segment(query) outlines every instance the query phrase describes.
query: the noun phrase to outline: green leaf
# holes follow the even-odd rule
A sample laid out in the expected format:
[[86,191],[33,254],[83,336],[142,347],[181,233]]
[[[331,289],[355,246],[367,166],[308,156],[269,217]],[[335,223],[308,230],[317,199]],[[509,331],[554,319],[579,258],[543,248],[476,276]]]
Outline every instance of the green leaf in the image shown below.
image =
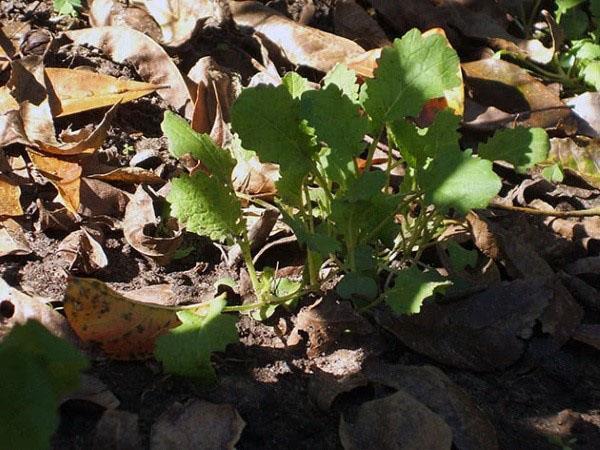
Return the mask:
[[295,72],[289,72],[283,77],[282,82],[283,86],[285,86],[290,94],[294,99],[299,99],[302,95],[302,94],[310,89],[308,82],[308,80],[304,78]]
[[231,187],[220,182],[216,177],[206,175],[200,171],[191,176],[185,175],[172,180],[172,187],[167,199],[171,205],[171,214],[178,219],[189,231],[209,237],[210,239],[223,242],[241,235],[244,230],[244,222],[242,216],[240,203]]
[[475,250],[468,250],[464,248],[459,244],[453,240],[449,240],[447,249],[452,267],[455,271],[463,271],[467,267],[475,268],[478,258],[478,252]]
[[569,9],[573,8],[587,0],[556,0],[555,3],[557,8],[556,12],[557,18],[557,20],[560,20],[561,15],[566,13]]
[[592,61],[583,69],[581,73],[585,82],[589,85],[593,87],[596,91],[600,91],[600,61]]
[[416,169],[421,168],[425,165],[429,158],[434,158],[438,155],[448,152],[460,150],[458,129],[460,122],[460,117],[455,115],[451,110],[447,109],[437,114],[434,121],[430,127],[425,129],[421,129],[405,120],[399,120],[392,123],[389,128],[392,138],[400,150],[403,157],[409,166]]
[[580,60],[589,60],[600,59],[600,45],[587,41],[582,43],[582,45],[577,49],[576,53],[576,57]]
[[343,64],[336,64],[334,68],[323,78],[323,88],[326,88],[331,85],[337,86],[342,92],[346,96],[354,103],[358,102],[359,85],[356,82],[356,73]]
[[400,39],[395,39],[393,47],[384,48],[373,79],[367,80],[361,91],[361,102],[367,112],[377,124],[387,123],[409,116],[417,116],[427,100],[444,96],[444,92],[460,85],[460,80],[457,74],[460,70],[458,57],[455,51],[447,45],[443,37],[436,34],[424,37],[419,30],[413,28]]
[[2,448],[13,449],[43,449],[50,448],[50,438],[58,424],[58,414],[59,398],[79,386],[80,371],[87,367],[87,361],[71,344],[53,335],[37,321],[29,321],[24,325],[16,325],[11,332],[0,344],[0,378],[2,385],[0,392],[0,432]]
[[386,175],[383,171],[375,170],[373,171],[365,172],[352,184],[345,195],[345,199],[350,202],[368,201],[380,193],[386,183]]
[[239,134],[244,148],[255,151],[262,162],[272,162],[280,164],[281,170],[281,179],[277,184],[283,199],[297,205],[301,194],[300,190],[303,178],[309,173],[313,163],[312,158],[318,149],[313,142],[313,138],[301,121],[299,107],[299,101],[292,97],[285,86],[261,86],[245,89],[232,107],[231,116],[233,130]]
[[566,39],[573,40],[581,38],[587,30],[589,21],[588,15],[579,7],[575,7],[569,9],[566,13],[560,16],[560,24],[565,34]]
[[363,139],[369,128],[369,124],[367,118],[360,115],[357,106],[334,85],[329,85],[326,89],[308,91],[303,94],[300,102],[301,114],[303,119],[307,120],[309,126],[315,130],[318,141],[325,143],[328,149],[321,157],[322,164],[327,175],[333,180],[345,186],[347,179],[357,175],[354,158],[360,155],[365,146]]
[[597,21],[600,20],[600,0],[590,0],[590,4],[589,7],[592,14]]
[[471,151],[460,152],[456,151],[444,153],[438,156],[428,165],[426,169],[418,173],[418,181],[425,194],[425,201],[435,205],[443,211],[453,208],[459,215],[466,215],[471,209],[480,208],[485,208],[489,202],[501,189],[501,179],[492,171],[492,162],[471,156]]
[[574,138],[553,138],[551,141],[551,149],[549,155],[548,162],[559,163],[562,169],[575,172],[580,177],[584,179],[587,183],[596,188],[600,188],[600,157],[600,140],[581,137]]
[[550,148],[548,136],[545,130],[541,128],[531,128],[517,127],[512,129],[505,129],[497,132],[485,143],[479,146],[479,155],[483,158],[487,159],[491,161],[498,160],[502,160],[513,164],[518,172],[523,173],[536,164],[546,159]]
[[180,311],[176,314],[183,324],[157,339],[155,351],[155,357],[162,362],[165,370],[170,373],[193,378],[206,383],[212,383],[217,379],[210,360],[212,352],[225,351],[227,345],[238,342],[238,337],[236,327],[236,317],[222,314],[226,302],[222,296],[211,301],[205,316],[200,316],[189,310]]
[[166,111],[161,126],[162,131],[169,141],[169,150],[175,157],[179,158],[186,154],[190,154],[194,158],[202,163],[211,174],[215,176],[223,183],[229,183],[231,179],[231,174],[236,162],[231,156],[229,152],[217,146],[207,134],[201,134],[194,131],[185,119],[170,111]]
[[411,266],[410,268],[402,270],[396,275],[394,287],[388,290],[384,293],[384,297],[385,301],[396,314],[414,314],[419,312],[424,301],[434,294],[449,286],[451,283],[445,280],[438,274],[434,272],[422,272],[415,266]]
[[346,299],[352,299],[356,298],[364,300],[372,300],[376,298],[379,290],[377,284],[373,278],[353,272],[351,272],[346,274],[336,287],[336,291],[341,298]]
[[78,16],[78,9],[82,8],[81,0],[53,0],[53,7],[56,12],[60,15],[70,15],[74,17]]
[[553,165],[546,167],[542,171],[542,175],[547,181],[555,183],[561,183],[564,179],[564,174],[559,164],[553,164]]

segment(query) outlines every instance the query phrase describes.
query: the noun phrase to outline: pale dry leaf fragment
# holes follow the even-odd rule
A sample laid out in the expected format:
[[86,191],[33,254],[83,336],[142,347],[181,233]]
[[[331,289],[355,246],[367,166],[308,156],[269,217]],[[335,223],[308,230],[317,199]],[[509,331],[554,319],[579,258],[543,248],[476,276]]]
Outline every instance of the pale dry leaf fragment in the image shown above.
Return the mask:
[[452,431],[448,425],[443,419],[406,392],[400,390],[395,393],[386,397],[366,402],[359,407],[355,417],[351,418],[344,415],[340,420],[339,433],[342,445],[345,450],[361,450],[369,448],[403,450],[415,450],[419,449],[438,450],[450,450],[452,443]]
[[177,225],[177,221],[172,221],[171,224],[174,228],[170,230],[172,236],[158,237],[148,233],[154,231],[154,235],[161,220],[155,214],[153,198],[145,191],[141,184],[137,188],[126,209],[123,221],[123,230],[126,241],[135,249],[143,255],[162,265],[168,264],[181,244],[183,238],[182,234]]
[[253,155],[249,160],[239,159],[232,173],[233,184],[236,191],[264,199],[270,201],[277,192],[276,181],[280,178],[279,167],[277,164],[269,163],[261,163],[257,157]]
[[74,343],[77,340],[64,317],[56,311],[48,304],[49,300],[38,297],[32,297],[10,286],[0,277],[0,338],[4,337],[17,324],[25,324],[28,320],[33,319],[37,320],[56,336],[67,339]]
[[191,120],[193,109],[193,97],[185,80],[179,70],[164,49],[151,38],[140,32],[128,27],[110,26],[91,28],[65,32],[65,36],[76,44],[97,47],[118,63],[129,63],[134,66],[139,76],[146,82],[162,86],[168,86],[156,92],[180,114]]
[[157,42],[162,42],[162,33],[160,27],[144,7],[133,4],[124,4],[116,0],[94,0],[88,3],[90,23],[93,27],[110,26],[127,26],[143,33],[147,35]]
[[219,16],[221,6],[219,2],[212,0],[142,0],[144,6],[160,27],[162,31],[162,42],[166,45],[174,47],[178,47],[189,41],[197,27],[201,26],[207,19]]
[[228,449],[232,450],[238,441],[245,426],[245,422],[234,407],[228,404],[215,404],[200,400],[191,400],[184,404],[175,403],[160,416],[152,428],[150,442],[150,450],[170,450],[174,448],[181,450],[199,450]]
[[108,266],[108,259],[101,244],[88,232],[84,229],[70,233],[59,245],[57,253],[61,255],[69,264],[68,270],[72,273],[76,273],[84,275],[90,275],[99,270]]
[[297,23],[280,14],[273,9],[255,1],[231,2],[231,10],[235,21],[239,26],[251,28],[256,32],[260,33],[274,44],[280,47],[289,61],[296,65],[309,67],[326,73],[337,64],[351,57],[364,53],[364,49],[354,42],[345,38]]
[[582,94],[565,100],[565,103],[573,108],[572,110],[577,117],[579,126],[578,130],[578,134],[582,134],[594,138],[600,138],[600,92],[586,92]]
[[19,185],[11,178],[3,174],[0,174],[0,197],[2,200],[0,203],[0,217],[22,216],[24,212],[21,205],[20,200],[21,191]]
[[0,222],[0,257],[10,255],[27,255],[32,253],[32,250],[28,242],[21,225],[12,219],[8,219]]

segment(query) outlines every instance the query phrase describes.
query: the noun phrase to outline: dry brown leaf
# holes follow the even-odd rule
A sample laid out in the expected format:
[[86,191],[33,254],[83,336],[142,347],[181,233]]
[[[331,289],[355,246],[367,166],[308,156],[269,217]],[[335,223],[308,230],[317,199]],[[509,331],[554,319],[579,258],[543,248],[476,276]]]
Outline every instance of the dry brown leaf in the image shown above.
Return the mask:
[[101,281],[93,279],[70,277],[64,299],[64,310],[70,325],[83,342],[96,344],[111,358],[125,360],[144,359],[152,356],[155,340],[161,335],[180,324],[175,309],[153,304],[151,298],[142,304],[114,291]]
[[9,111],[19,110],[19,105],[15,98],[10,94],[10,90],[6,85],[0,87],[0,114],[4,114]]
[[60,399],[63,403],[69,400],[81,400],[94,403],[109,411],[114,410],[118,407],[120,403],[119,399],[115,396],[101,380],[93,376],[83,373],[80,376],[80,386],[74,391],[70,392],[65,396]]
[[36,204],[38,211],[38,219],[34,225],[36,231],[39,232],[49,230],[53,230],[65,232],[70,232],[77,228],[77,218],[65,207],[57,203],[43,202],[39,199],[36,199]]
[[200,400],[191,400],[184,404],[175,403],[158,418],[151,431],[150,450],[170,450],[176,448],[182,450],[205,450],[214,449],[233,450],[246,424],[234,407],[228,404],[215,404]]
[[103,181],[85,177],[81,179],[80,193],[81,203],[79,213],[83,216],[89,217],[102,216],[106,216],[112,218],[123,218],[125,210],[130,198],[130,194]]
[[240,158],[235,167],[232,174],[234,188],[238,191],[246,194],[263,198],[269,202],[277,192],[276,182],[280,177],[278,165],[271,163],[260,163],[258,157],[254,156],[248,160]]
[[8,219],[0,222],[0,257],[10,255],[27,255],[33,253],[20,224],[11,219]]
[[235,22],[240,26],[252,28],[256,32],[261,34],[282,50],[289,61],[295,65],[311,67],[326,73],[337,64],[352,57],[364,53],[364,49],[352,41],[345,38],[297,23],[280,14],[273,9],[255,1],[231,2],[231,8]]
[[[493,58],[476,61],[462,64],[465,75],[467,85],[472,97],[480,104],[486,106],[493,106],[510,114],[514,114],[513,121],[504,125],[509,126],[519,125],[528,127],[559,128],[567,131],[576,129],[575,120],[570,110],[560,99],[559,94],[548,87],[532,76],[525,70],[514,64]],[[468,109],[465,113],[465,122],[473,122],[477,117]]]
[[149,37],[142,33],[131,28],[114,26],[104,26],[96,28],[91,28],[65,32],[66,36],[77,45],[87,45],[97,47],[118,63],[129,63],[133,65],[142,80],[155,85],[168,86],[156,92],[180,114],[191,120],[193,109],[193,97],[184,78],[175,64],[162,47]]
[[24,212],[20,203],[20,199],[21,191],[19,186],[10,178],[0,173],[0,197],[2,200],[0,203],[0,217],[5,216],[21,216]]
[[574,113],[577,117],[579,125],[577,132],[577,134],[582,134],[594,138],[600,138],[600,92],[587,92],[575,97],[565,100],[566,104],[572,107]]
[[0,277],[0,339],[4,336],[17,324],[23,324],[30,319],[35,319],[45,326],[49,331],[59,337],[67,339],[76,343],[76,339],[67,322],[64,317],[47,304],[48,300],[37,297],[32,297],[16,289],[11,287]]
[[84,111],[128,102],[149,94],[162,87],[154,84],[119,78],[89,71],[64,68],[46,68],[45,73],[49,82],[48,89],[50,95],[50,105],[54,118],[73,114]]
[[76,159],[66,157],[62,158],[48,155],[44,155],[33,151],[28,151],[29,156],[36,169],[52,183],[58,191],[60,198],[60,202],[64,204],[71,213],[75,214],[78,212],[81,202],[80,186],[81,182],[82,169],[79,163]]
[[95,0],[88,1],[90,24],[95,27],[108,26],[124,26],[132,28],[147,35],[157,42],[162,42],[162,33],[160,27],[145,9],[136,5],[130,4],[126,5],[116,0]]
[[166,183],[163,179],[151,171],[140,167],[120,167],[105,173],[87,175],[87,178],[96,179],[109,182],[111,181],[129,184],[134,184],[143,183],[153,185]]
[[[123,223],[123,230],[126,241],[137,251],[161,265],[167,265],[170,261],[181,244],[183,237],[181,231],[177,228],[170,230],[173,236],[167,237],[158,237],[147,234],[152,231],[156,234],[157,227],[161,221],[156,216],[152,197],[145,191],[142,185],[140,185],[127,206]],[[172,225],[178,228],[177,221],[173,221]]]
[[351,40],[368,50],[387,46],[392,44],[385,33],[374,18],[361,6],[356,3],[356,0],[338,0],[335,4],[335,8],[333,13],[334,19],[334,27],[336,34]]
[[108,259],[101,244],[88,232],[84,228],[70,234],[60,243],[57,252],[69,265],[68,272],[84,275],[90,275],[99,270],[108,266]]

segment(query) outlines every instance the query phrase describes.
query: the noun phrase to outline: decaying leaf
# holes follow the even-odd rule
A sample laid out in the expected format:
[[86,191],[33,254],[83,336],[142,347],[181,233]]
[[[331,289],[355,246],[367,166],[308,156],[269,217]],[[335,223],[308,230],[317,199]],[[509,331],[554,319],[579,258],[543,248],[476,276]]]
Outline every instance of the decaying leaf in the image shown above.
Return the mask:
[[599,165],[600,157],[600,139],[592,139],[581,136],[572,138],[553,138],[550,140],[551,146],[549,156],[550,162],[559,162],[563,168],[579,176],[592,186],[596,188],[600,188],[600,169]]
[[180,72],[172,60],[162,47],[145,34],[127,27],[107,26],[106,27],[90,28],[66,32],[65,35],[76,44],[93,46],[100,49],[118,63],[128,62],[134,66],[138,74],[145,82],[161,86],[168,86],[156,92],[178,112],[190,120],[193,112],[192,95],[189,90],[188,86]]
[[8,255],[26,255],[32,253],[31,248],[24,234],[23,229],[19,223],[11,219],[0,221],[0,257]]
[[114,410],[118,407],[120,403],[119,399],[115,396],[101,380],[89,374],[82,374],[80,378],[80,386],[74,391],[68,394],[62,398],[63,403],[69,400],[81,400],[94,403],[104,408],[109,411]]
[[[123,230],[126,241],[135,249],[143,255],[152,259],[159,264],[164,265],[168,264],[179,247],[183,238],[176,221],[171,221],[171,225],[175,228],[169,230],[167,226],[163,227],[172,235],[162,237],[154,236],[157,232],[157,228],[160,223],[160,219],[156,217],[153,201],[152,197],[145,191],[142,185],[139,185],[136,191],[126,209],[123,221]],[[146,234],[153,231],[152,235]]]
[[32,297],[16,289],[11,287],[0,277],[0,338],[3,338],[17,324],[25,324],[28,320],[33,319],[37,320],[56,336],[66,339],[72,342],[77,342],[65,318],[51,307],[46,299],[36,297]]
[[364,49],[357,44],[347,39],[313,28],[299,24],[268,7],[256,1],[245,1],[230,3],[235,22],[242,27],[248,27],[261,34],[282,50],[289,61],[296,65],[310,67],[327,73],[335,64],[363,53]]
[[124,215],[126,207],[130,199],[130,194],[101,180],[83,177],[81,180],[80,193],[81,203],[79,213],[83,216],[91,217],[98,216],[106,216],[121,219]]
[[264,199],[268,201],[277,193],[276,182],[280,177],[278,165],[271,163],[261,163],[257,157],[253,156],[249,160],[239,159],[232,173],[234,187],[236,191]]
[[111,358],[125,360],[151,358],[156,338],[179,324],[175,309],[155,304],[152,298],[148,298],[146,302],[135,301],[113,290],[101,281],[93,279],[70,277],[64,299],[65,313],[71,327],[83,342],[96,344]]
[[69,272],[84,275],[90,275],[99,270],[108,266],[108,259],[101,244],[85,229],[81,229],[70,234],[61,242],[58,248],[58,253],[69,263]]
[[355,0],[338,0],[335,4],[335,8],[333,13],[334,19],[334,27],[336,34],[351,40],[355,42],[365,49],[370,50],[374,48],[379,48],[387,46],[391,44],[385,33],[374,18],[368,14],[366,10],[361,6],[357,4]]
[[10,178],[0,173],[0,198],[2,198],[2,202],[0,202],[0,217],[5,216],[19,216],[23,214],[23,210],[20,201],[21,190],[19,186]]
[[392,449],[416,449],[447,450],[451,448],[452,442],[452,431],[444,420],[412,396],[401,390],[391,395],[364,403],[358,409],[354,417],[343,416],[340,421],[339,433],[342,445],[347,450],[361,450],[367,448]]
[[174,448],[183,449],[220,449],[233,450],[240,437],[245,425],[244,421],[232,405],[224,404],[215,404],[200,400],[191,400],[184,404],[175,403],[160,416],[152,427],[150,449],[155,450],[169,450]]
[[147,35],[157,42],[162,42],[162,33],[160,27],[146,10],[141,5],[129,4],[124,4],[116,0],[88,0],[90,24],[95,27],[110,26],[127,26],[143,33]]
[[142,82],[117,78],[107,75],[88,71],[62,68],[45,68],[45,74],[49,82],[48,88],[51,93],[50,104],[53,115],[57,117],[69,115],[84,111],[128,102],[151,93],[160,88],[165,87]]

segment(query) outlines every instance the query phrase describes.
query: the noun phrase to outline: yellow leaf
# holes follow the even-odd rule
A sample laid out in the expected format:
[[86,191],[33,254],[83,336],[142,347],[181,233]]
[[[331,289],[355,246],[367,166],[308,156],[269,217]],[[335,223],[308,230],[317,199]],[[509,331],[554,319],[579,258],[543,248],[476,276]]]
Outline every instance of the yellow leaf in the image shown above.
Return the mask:
[[104,283],[96,279],[71,277],[68,282],[64,303],[64,310],[69,323],[77,335],[85,342],[97,344],[111,358],[125,360],[144,359],[152,356],[156,338],[180,324],[176,314],[177,308],[143,302],[126,297],[113,290]]
[[54,116],[58,117],[98,108],[110,106],[131,101],[153,92],[161,87],[153,84],[117,78],[110,76],[93,72],[81,70],[60,68],[46,68],[45,73],[48,79],[51,109]]
[[24,214],[20,203],[20,197],[21,191],[18,185],[16,184],[6,176],[0,174],[0,216],[18,216]]

